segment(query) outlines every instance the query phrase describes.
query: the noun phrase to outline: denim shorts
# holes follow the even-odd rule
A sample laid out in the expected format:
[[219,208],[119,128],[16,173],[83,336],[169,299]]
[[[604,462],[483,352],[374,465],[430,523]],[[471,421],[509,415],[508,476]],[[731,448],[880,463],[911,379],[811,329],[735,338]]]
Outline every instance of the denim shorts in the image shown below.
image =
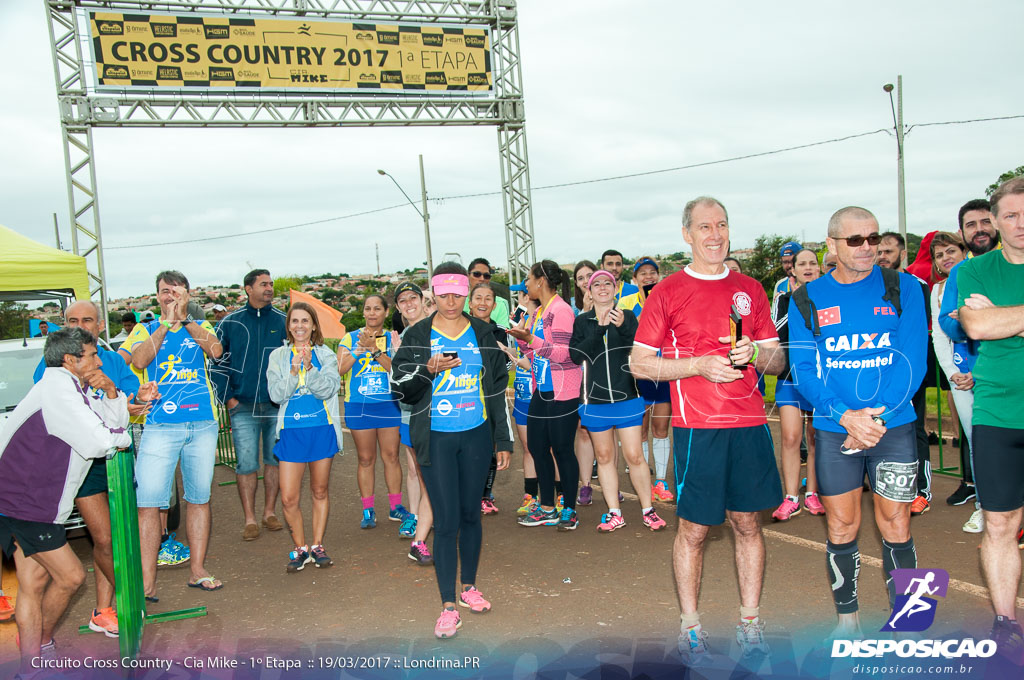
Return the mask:
[[204,504],[209,502],[215,461],[218,432],[218,424],[214,419],[182,423],[156,424],[150,423],[145,426],[136,463],[137,503],[139,507],[169,508],[175,469],[180,459],[184,486],[184,499],[190,504]]
[[277,435],[278,415],[279,407],[270,402],[257,403],[241,402],[228,412],[231,420],[232,436],[237,461],[235,469],[236,474],[243,475],[258,472],[260,468],[259,452],[261,438],[263,465],[278,466],[278,460],[273,451]]

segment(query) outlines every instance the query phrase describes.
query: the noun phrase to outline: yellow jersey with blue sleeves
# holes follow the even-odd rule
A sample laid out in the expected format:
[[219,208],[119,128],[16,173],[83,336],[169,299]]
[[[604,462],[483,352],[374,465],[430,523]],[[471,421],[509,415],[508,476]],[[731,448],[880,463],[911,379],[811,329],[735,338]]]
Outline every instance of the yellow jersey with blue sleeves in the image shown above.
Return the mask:
[[431,430],[441,432],[462,432],[474,429],[484,423],[487,419],[482,380],[483,365],[480,348],[476,346],[476,335],[468,323],[461,333],[453,339],[435,328],[431,328],[431,355],[447,352],[456,352],[461,362],[460,366],[445,371],[434,377],[431,402]]
[[[142,382],[152,380],[157,382],[160,398],[155,401],[145,422],[158,424],[181,423],[215,419],[216,405],[216,396],[210,380],[206,354],[184,326],[180,326],[175,330],[169,329],[153,360],[144,368]],[[122,347],[130,352],[141,343],[149,341],[160,325],[159,320],[137,324]],[[210,323],[203,320],[199,325],[212,334],[214,330]]]
[[[303,428],[334,425],[325,401],[318,398],[305,388],[306,369],[303,364],[298,373],[298,385],[295,391],[285,404],[285,416],[282,420],[281,429]],[[318,370],[323,367],[315,352],[311,352],[311,361],[313,368]],[[297,350],[293,345],[290,350],[293,357],[297,354]]]
[[[376,360],[372,359],[371,354],[358,348],[359,339],[364,329],[358,329],[347,334],[342,340],[341,345],[349,349],[355,359],[355,363],[343,377],[345,385],[345,402],[389,402],[394,400],[391,390],[388,372]],[[376,348],[389,356],[393,355],[391,333],[387,332],[376,338]]]
[[641,289],[636,292],[625,295],[620,298],[617,305],[618,309],[630,310],[639,320],[645,300],[644,292]]

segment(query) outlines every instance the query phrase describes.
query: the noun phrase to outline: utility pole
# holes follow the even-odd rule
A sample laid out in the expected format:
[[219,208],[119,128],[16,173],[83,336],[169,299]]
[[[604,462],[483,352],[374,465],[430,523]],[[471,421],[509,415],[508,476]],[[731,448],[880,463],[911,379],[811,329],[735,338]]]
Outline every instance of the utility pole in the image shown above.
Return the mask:
[[425,183],[425,176],[423,160],[423,155],[419,154],[419,163],[421,183],[422,205],[422,211],[425,233],[426,254],[427,262],[427,273],[428,279],[433,273],[432,251],[431,244],[429,222],[429,215],[427,203],[427,195]]
[[[886,84],[882,89],[889,94],[891,105],[893,109],[893,115],[896,132],[898,151],[898,213],[899,231],[905,242],[906,238],[906,217],[905,194],[904,161],[904,136],[902,82],[902,76],[898,75],[896,89],[897,94],[895,106],[893,103],[892,92],[894,88],[892,84]],[[906,251],[904,250],[904,258],[903,265],[906,265]]]
[[380,262],[380,254],[379,243],[375,243],[376,258],[377,270],[377,275],[379,276],[381,275]]

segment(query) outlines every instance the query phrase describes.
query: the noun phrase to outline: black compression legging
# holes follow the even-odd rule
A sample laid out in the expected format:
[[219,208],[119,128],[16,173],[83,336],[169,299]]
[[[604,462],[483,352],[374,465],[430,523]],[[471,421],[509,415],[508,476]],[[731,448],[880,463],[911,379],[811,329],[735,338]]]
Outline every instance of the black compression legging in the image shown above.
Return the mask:
[[489,470],[487,475],[483,492],[482,499],[491,499],[493,492],[493,486],[495,481],[497,469],[497,461],[496,454],[492,454]]
[[480,491],[486,480],[493,450],[490,424],[486,422],[472,430],[451,433],[430,431],[430,465],[421,465],[421,475],[428,493],[434,516],[434,565],[442,602],[456,602],[456,569],[457,555],[461,566],[461,581],[465,584],[475,584],[482,542]]
[[[555,401],[553,392],[538,392],[534,393],[529,406],[527,428],[528,447],[533,457],[539,482],[541,505],[551,507],[555,502],[555,466],[557,462],[566,507],[575,509],[579,474],[579,468],[574,449],[574,442],[579,419],[578,410],[579,402],[578,398],[562,401]],[[546,453],[550,450],[554,455],[554,460]]]

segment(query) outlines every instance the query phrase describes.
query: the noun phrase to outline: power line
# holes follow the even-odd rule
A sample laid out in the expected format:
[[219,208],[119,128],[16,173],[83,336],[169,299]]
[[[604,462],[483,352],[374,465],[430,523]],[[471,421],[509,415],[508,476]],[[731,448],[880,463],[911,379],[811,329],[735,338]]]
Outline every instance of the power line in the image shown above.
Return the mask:
[[[780,154],[875,135],[881,133],[892,134],[888,128],[876,130],[765,151],[679,166],[619,175],[530,187],[532,192],[649,176],[705,167]],[[407,202],[390,206],[314,221],[272,228],[223,235],[166,242],[108,247],[104,250],[114,250],[178,245],[269,233],[353,218],[405,207]],[[1024,118],[1024,114],[1006,116],[922,123],[909,126],[907,132],[916,127],[955,125]],[[428,199],[438,203],[448,200],[455,200],[500,195],[501,190],[446,196]]]
[[916,127],[955,125],[994,121],[1017,119],[1024,118],[1024,114],[1005,116],[948,121],[932,122],[915,124],[908,127],[907,132]]
[[195,238],[178,241],[105,247],[106,250],[131,249],[185,244],[246,236],[269,233],[353,218],[386,211],[406,206],[406,202],[390,206],[313,221],[291,225],[252,231],[200,238]]

